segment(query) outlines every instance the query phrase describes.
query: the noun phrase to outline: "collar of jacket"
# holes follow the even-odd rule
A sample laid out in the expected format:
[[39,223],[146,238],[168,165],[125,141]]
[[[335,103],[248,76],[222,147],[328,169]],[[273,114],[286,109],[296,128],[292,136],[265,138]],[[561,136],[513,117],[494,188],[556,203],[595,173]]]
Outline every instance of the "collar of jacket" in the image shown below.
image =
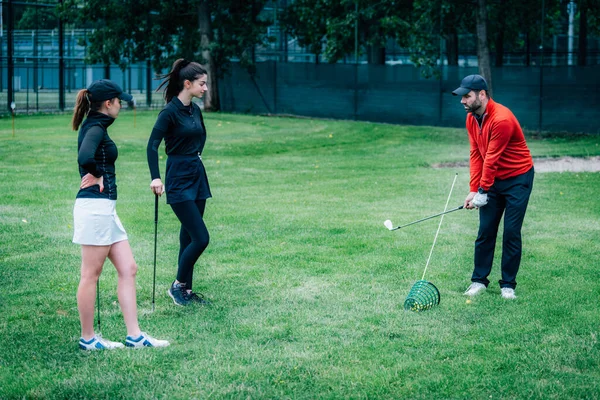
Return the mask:
[[189,103],[191,104],[187,106],[183,104],[179,98],[175,96],[175,97],[172,98],[171,103],[173,103],[177,108],[177,109],[188,112],[190,114],[194,113],[193,112],[193,103]]
[[490,117],[494,114],[496,103],[490,98],[487,103],[486,108],[484,112],[480,118],[475,117],[474,113],[470,113],[469,116],[471,118],[475,121],[481,121],[482,125],[484,123],[482,122],[489,120]]
[[87,124],[88,123],[98,123],[104,127],[105,129],[109,127],[115,120],[114,118],[103,113],[102,113],[95,111],[90,111],[86,119]]

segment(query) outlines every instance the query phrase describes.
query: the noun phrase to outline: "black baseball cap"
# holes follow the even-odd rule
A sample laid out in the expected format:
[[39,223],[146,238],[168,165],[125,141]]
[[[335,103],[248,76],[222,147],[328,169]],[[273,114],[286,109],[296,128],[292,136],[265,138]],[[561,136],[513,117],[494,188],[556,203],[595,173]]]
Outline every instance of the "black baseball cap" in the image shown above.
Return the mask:
[[91,95],[90,101],[95,102],[110,100],[114,98],[118,98],[125,101],[130,102],[133,98],[130,94],[124,93],[120,86],[110,80],[106,79],[101,79],[93,82],[87,89]]
[[471,75],[465,77],[462,81],[459,88],[456,89],[451,93],[456,96],[457,95],[464,96],[472,90],[488,90],[488,85],[484,78],[480,75],[475,74]]

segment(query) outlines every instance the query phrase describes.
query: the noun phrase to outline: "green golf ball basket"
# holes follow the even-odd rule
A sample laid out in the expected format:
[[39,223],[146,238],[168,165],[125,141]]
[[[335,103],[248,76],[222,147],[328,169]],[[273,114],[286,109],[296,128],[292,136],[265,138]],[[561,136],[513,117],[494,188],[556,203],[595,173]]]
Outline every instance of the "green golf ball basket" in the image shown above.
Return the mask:
[[425,280],[418,280],[412,287],[404,303],[404,309],[408,311],[412,311],[416,312],[425,311],[439,304],[440,302],[440,293],[436,286],[432,283]]

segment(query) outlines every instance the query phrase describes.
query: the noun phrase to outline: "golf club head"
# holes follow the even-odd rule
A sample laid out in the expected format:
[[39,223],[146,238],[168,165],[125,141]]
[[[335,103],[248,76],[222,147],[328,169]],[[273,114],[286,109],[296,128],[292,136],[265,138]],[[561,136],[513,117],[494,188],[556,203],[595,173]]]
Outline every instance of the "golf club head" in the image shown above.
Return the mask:
[[390,221],[389,219],[384,222],[385,227],[389,230],[393,230],[393,225],[391,221],[391,219]]

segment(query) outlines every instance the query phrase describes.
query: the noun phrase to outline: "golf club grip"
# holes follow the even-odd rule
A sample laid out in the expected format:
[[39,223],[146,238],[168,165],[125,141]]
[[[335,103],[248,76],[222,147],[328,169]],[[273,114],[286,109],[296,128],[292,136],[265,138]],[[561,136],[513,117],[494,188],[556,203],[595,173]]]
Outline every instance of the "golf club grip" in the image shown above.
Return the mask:
[[158,214],[159,196],[155,194],[155,217],[154,221],[156,225],[158,221]]

